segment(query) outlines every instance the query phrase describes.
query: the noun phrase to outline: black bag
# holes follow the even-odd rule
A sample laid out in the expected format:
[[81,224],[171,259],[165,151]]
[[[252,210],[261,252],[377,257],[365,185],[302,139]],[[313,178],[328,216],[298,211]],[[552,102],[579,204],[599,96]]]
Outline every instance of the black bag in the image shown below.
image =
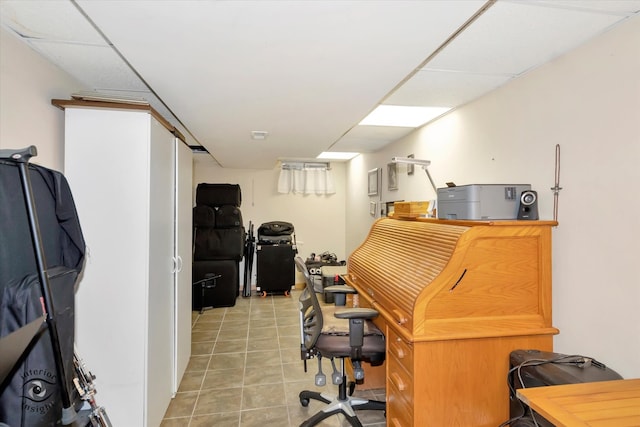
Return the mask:
[[237,184],[217,184],[201,183],[197,185],[196,194],[196,205],[203,205],[215,207],[226,205],[230,205],[240,207],[242,198],[240,186]]
[[[10,426],[55,426],[62,410],[61,387],[57,380],[56,367],[48,329],[45,328],[22,363],[15,371],[0,394],[0,421]],[[75,391],[73,383],[74,325],[74,290],[77,274],[75,270],[64,267],[48,268],[49,280],[51,287],[61,351],[66,374],[67,389]],[[20,280],[7,283],[0,294],[0,336],[5,336],[43,315],[40,284],[38,274],[34,273]],[[78,410],[81,403],[79,396],[75,395],[72,400]]]
[[208,227],[215,228],[216,224],[215,219],[215,211],[211,206],[197,206],[193,208],[193,227]]
[[276,221],[264,223],[258,228],[258,235],[259,239],[264,236],[281,236],[292,235],[294,232],[294,225],[288,222]]
[[[34,197],[37,201],[36,207],[46,259],[49,266],[59,265],[75,269],[79,273],[83,266],[85,251],[85,244],[70,188],[65,177],[59,172],[36,165],[30,164],[29,169]],[[32,241],[30,237],[30,232],[25,197],[22,191],[18,167],[12,162],[0,160],[0,234],[2,238],[0,244],[0,288],[5,286],[8,281],[21,279],[37,270]]]
[[238,207],[231,205],[225,205],[219,207],[215,209],[215,218],[216,228],[231,228],[242,227],[243,225],[242,217],[240,209]]
[[198,228],[195,230],[194,247],[194,261],[213,260],[235,260],[240,261],[244,255],[245,237],[245,231],[243,227],[222,229],[215,228]]
[[203,289],[201,284],[194,284],[192,294],[192,308],[195,310],[212,307],[230,307],[235,305],[237,296],[239,295],[239,265],[238,261],[232,260],[219,260],[215,261],[198,261],[193,263],[193,282],[195,283],[207,277],[207,274],[217,274],[221,276],[215,280],[215,287],[208,286]]

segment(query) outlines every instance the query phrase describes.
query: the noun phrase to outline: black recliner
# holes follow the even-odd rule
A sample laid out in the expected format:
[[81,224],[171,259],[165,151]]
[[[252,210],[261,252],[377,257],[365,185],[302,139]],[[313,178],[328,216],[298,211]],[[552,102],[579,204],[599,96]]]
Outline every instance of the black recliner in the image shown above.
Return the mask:
[[[301,358],[305,361],[312,358],[317,358],[320,366],[322,357],[330,359],[333,366],[332,382],[338,386],[338,396],[306,390],[299,393],[300,403],[306,407],[312,399],[327,403],[326,407],[301,424],[301,427],[315,426],[328,417],[342,413],[353,427],[363,427],[355,412],[356,410],[386,410],[385,402],[363,399],[349,396],[347,392],[347,379],[345,371],[345,359],[350,358],[354,368],[355,379],[359,381],[365,376],[360,363],[367,362],[376,365],[383,363],[385,356],[385,339],[383,333],[370,321],[378,315],[376,310],[365,308],[348,308],[337,306],[321,306],[314,290],[311,277],[301,257],[295,257],[297,269],[304,274],[306,286],[299,299],[301,326]],[[347,286],[332,286],[324,290],[341,293],[355,291]],[[320,367],[316,379],[316,386],[325,385],[326,379]],[[337,371],[333,359],[340,359],[341,371]]]

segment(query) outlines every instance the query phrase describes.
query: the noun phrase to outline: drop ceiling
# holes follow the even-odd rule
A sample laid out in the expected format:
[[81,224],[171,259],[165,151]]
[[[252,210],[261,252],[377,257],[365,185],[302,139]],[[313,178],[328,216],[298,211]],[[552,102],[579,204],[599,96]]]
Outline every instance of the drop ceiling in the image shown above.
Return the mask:
[[[230,168],[273,168],[280,159],[311,159],[323,151],[374,152],[414,130],[410,128],[357,126],[378,104],[459,107],[586,42],[640,11],[640,1],[555,0],[357,1],[297,0],[218,1],[78,0],[0,0],[2,25],[38,52],[78,79],[87,89],[106,94],[144,98],[185,135],[190,145],[203,145],[220,166]],[[269,132],[264,140],[251,139],[252,131]]]

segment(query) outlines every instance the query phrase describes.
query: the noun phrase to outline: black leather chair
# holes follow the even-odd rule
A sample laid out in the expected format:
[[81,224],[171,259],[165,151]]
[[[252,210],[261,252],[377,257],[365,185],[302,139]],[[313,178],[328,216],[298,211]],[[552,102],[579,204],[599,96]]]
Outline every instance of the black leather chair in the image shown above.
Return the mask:
[[[325,386],[326,378],[321,368],[321,358],[329,358],[333,367],[332,382],[338,386],[338,396],[306,390],[299,393],[299,398],[302,406],[307,407],[311,399],[327,403],[326,407],[301,424],[301,427],[315,426],[328,417],[341,413],[353,427],[363,427],[354,411],[361,410],[386,410],[385,402],[363,399],[350,396],[347,392],[347,379],[345,371],[345,359],[350,358],[354,367],[355,380],[362,381],[364,374],[360,362],[366,362],[379,366],[385,359],[385,341],[384,336],[371,320],[379,314],[375,310],[366,308],[348,308],[336,306],[321,306],[314,290],[311,277],[301,257],[296,257],[295,262],[298,269],[304,274],[306,286],[299,299],[301,326],[301,357],[306,364],[307,359],[318,358],[319,370],[315,380],[317,386]],[[337,293],[354,292],[353,288],[346,286],[333,286],[324,289]],[[340,359],[341,371],[336,370],[334,359]]]

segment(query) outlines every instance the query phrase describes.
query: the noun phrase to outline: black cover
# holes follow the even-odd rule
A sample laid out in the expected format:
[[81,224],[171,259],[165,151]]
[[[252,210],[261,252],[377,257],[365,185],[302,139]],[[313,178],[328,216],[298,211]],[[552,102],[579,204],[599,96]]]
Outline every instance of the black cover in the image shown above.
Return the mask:
[[[31,164],[29,169],[45,254],[49,266],[65,266],[80,272],[83,267],[85,244],[71,192],[66,178],[59,172],[39,166]],[[21,186],[18,168],[13,162],[0,160],[0,234],[2,238],[0,244],[0,287],[4,287],[11,280],[19,280],[36,271],[36,265],[30,233],[24,195]]]
[[202,289],[197,283],[193,287],[193,298],[192,302],[193,310],[199,310],[202,308],[230,307],[235,305],[237,296],[239,295],[239,265],[238,261],[228,260],[218,260],[216,261],[198,261],[193,263],[193,284],[205,278],[208,273],[221,274],[220,278],[216,279],[216,286],[211,289],[205,289],[203,301],[202,294]]
[[242,199],[240,186],[237,184],[219,184],[201,183],[197,185],[196,194],[196,205],[205,205],[213,207],[217,207],[225,205],[232,205],[240,208]]
[[258,238],[260,241],[263,237],[270,236],[291,236],[294,232],[294,225],[288,222],[278,221],[273,221],[271,222],[263,223],[258,229]]
[[264,293],[276,293],[289,292],[295,283],[295,267],[294,258],[296,253],[293,245],[284,244],[286,245],[257,245],[257,291]]
[[243,227],[237,228],[217,229],[211,228],[196,228],[194,231],[194,261],[213,260],[231,260],[240,261],[244,255],[245,237],[245,231]]
[[215,210],[211,206],[197,206],[193,208],[193,227],[203,227],[216,228],[215,214]]
[[[35,237],[41,240],[47,265],[47,275],[49,279],[57,325],[59,350],[63,362],[68,390],[76,390],[72,385],[73,373],[74,315],[74,290],[77,278],[83,266],[85,246],[70,189],[65,178],[61,173],[36,165],[27,165],[41,234]],[[7,160],[0,160],[0,257],[0,336],[5,336],[43,314],[41,299],[42,295],[23,190],[17,164]],[[61,414],[61,386],[57,379],[54,349],[47,328],[27,354],[12,376],[5,381],[6,388],[0,390],[0,421],[12,426],[36,426],[55,425]],[[75,395],[70,397],[73,404],[81,404]]]
[[[512,391],[510,410],[510,418],[519,418],[510,425],[514,427],[553,427],[553,425],[534,411],[535,423],[532,416],[530,408],[525,406],[514,394],[516,389],[544,386],[615,380],[623,379],[618,373],[599,362],[589,357],[578,355],[572,355],[536,350],[515,350],[510,353],[510,367],[509,384]],[[517,366],[522,366],[518,371]]]
[[216,228],[233,228],[242,227],[243,223],[241,211],[238,207],[231,205],[223,205],[215,209],[215,218]]
[[[62,409],[62,403],[48,328],[45,328],[30,350],[27,356],[14,372],[14,374],[0,395],[0,421],[10,426],[54,426],[58,420]],[[74,320],[74,287],[77,277],[77,271],[63,267],[56,267],[49,270],[49,277],[56,313],[56,322],[59,333],[60,345],[66,372],[68,390],[76,391],[73,384]],[[38,277],[35,273],[15,282],[9,282],[0,295],[0,336],[5,336],[18,329],[25,324],[43,315],[43,309],[40,301],[41,291]],[[79,396],[76,395],[74,400],[80,404]]]

